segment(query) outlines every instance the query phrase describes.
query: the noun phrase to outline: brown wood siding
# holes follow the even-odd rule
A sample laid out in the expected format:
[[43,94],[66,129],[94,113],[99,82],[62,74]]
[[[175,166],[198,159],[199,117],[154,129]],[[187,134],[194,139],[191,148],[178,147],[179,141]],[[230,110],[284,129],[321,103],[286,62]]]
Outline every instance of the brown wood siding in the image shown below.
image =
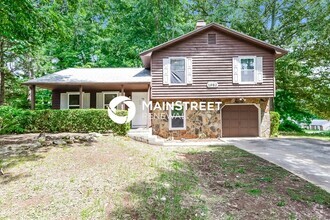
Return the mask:
[[[153,54],[151,60],[152,87],[151,91],[152,95],[151,99],[176,98],[219,98],[242,97],[274,97],[274,65],[275,55],[273,51],[269,51],[252,44],[214,30],[210,30],[188,39],[182,42],[155,52]],[[232,73],[232,58],[235,56],[250,56],[248,55],[263,57],[263,83],[254,85],[237,85],[233,84]],[[184,86],[175,86],[163,85],[162,70],[163,72],[163,58],[169,57],[192,57],[193,63],[193,84]],[[208,44],[208,34],[216,33],[216,44]],[[219,88],[206,88],[207,81],[218,81]]]
[[52,93],[52,109],[60,109],[60,91],[56,90],[53,90]]
[[[52,93],[52,109],[60,109],[60,95],[61,93],[72,92],[79,92],[76,90],[69,89],[67,90],[53,90]],[[90,108],[96,108],[96,93],[105,91],[107,90],[84,90],[84,92],[89,93],[90,93]],[[131,97],[132,92],[148,92],[145,90],[138,89],[136,90],[126,89],[128,90],[124,90],[125,94],[125,96],[130,97]],[[109,89],[108,91],[115,91],[117,90],[113,90]],[[119,90],[118,92],[120,92]]]

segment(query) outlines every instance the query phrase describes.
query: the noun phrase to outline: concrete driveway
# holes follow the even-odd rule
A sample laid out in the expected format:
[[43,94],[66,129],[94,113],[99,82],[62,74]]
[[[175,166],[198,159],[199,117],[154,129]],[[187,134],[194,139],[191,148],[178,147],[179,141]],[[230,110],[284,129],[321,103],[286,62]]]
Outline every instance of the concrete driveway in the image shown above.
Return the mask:
[[275,138],[273,139],[226,139],[226,141],[240,148],[278,165],[291,172],[313,183],[330,192],[330,142],[315,139],[293,138]]

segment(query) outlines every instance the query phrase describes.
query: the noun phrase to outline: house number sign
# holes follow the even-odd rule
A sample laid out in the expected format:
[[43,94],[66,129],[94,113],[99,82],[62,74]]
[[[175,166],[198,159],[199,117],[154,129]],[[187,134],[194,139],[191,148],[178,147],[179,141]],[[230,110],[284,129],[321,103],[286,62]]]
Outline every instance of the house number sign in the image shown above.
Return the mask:
[[207,83],[207,88],[218,88],[218,82],[213,82],[215,81],[211,82],[213,81]]

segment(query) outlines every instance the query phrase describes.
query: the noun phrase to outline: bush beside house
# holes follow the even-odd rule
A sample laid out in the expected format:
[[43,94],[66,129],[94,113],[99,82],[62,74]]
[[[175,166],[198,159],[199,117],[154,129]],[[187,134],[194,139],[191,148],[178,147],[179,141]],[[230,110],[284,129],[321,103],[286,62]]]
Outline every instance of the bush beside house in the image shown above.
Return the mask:
[[279,129],[280,131],[287,132],[299,132],[299,133],[303,132],[303,130],[298,124],[293,121],[289,120],[283,120],[280,124]]
[[[18,109],[7,106],[0,108],[0,134],[25,133],[47,132],[51,133],[64,132],[106,132],[110,130],[119,135],[125,135],[130,128],[129,123],[120,125],[113,122],[108,116],[106,110],[94,109],[61,110],[34,110],[36,111]],[[118,115],[126,115],[128,111],[118,111]]]
[[278,134],[278,132],[280,124],[280,114],[277,112],[271,111],[270,114],[271,122],[270,131],[270,135],[273,136],[277,136]]

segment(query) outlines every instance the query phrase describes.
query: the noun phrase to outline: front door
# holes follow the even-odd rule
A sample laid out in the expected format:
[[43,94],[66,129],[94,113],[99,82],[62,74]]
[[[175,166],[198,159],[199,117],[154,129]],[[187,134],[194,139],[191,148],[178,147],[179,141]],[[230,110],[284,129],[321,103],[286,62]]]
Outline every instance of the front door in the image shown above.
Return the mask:
[[148,123],[148,109],[145,107],[143,110],[143,102],[144,100],[147,104],[148,102],[148,92],[132,92],[132,100],[135,104],[136,108],[136,114],[132,121],[132,127],[135,128],[143,127],[147,127]]

